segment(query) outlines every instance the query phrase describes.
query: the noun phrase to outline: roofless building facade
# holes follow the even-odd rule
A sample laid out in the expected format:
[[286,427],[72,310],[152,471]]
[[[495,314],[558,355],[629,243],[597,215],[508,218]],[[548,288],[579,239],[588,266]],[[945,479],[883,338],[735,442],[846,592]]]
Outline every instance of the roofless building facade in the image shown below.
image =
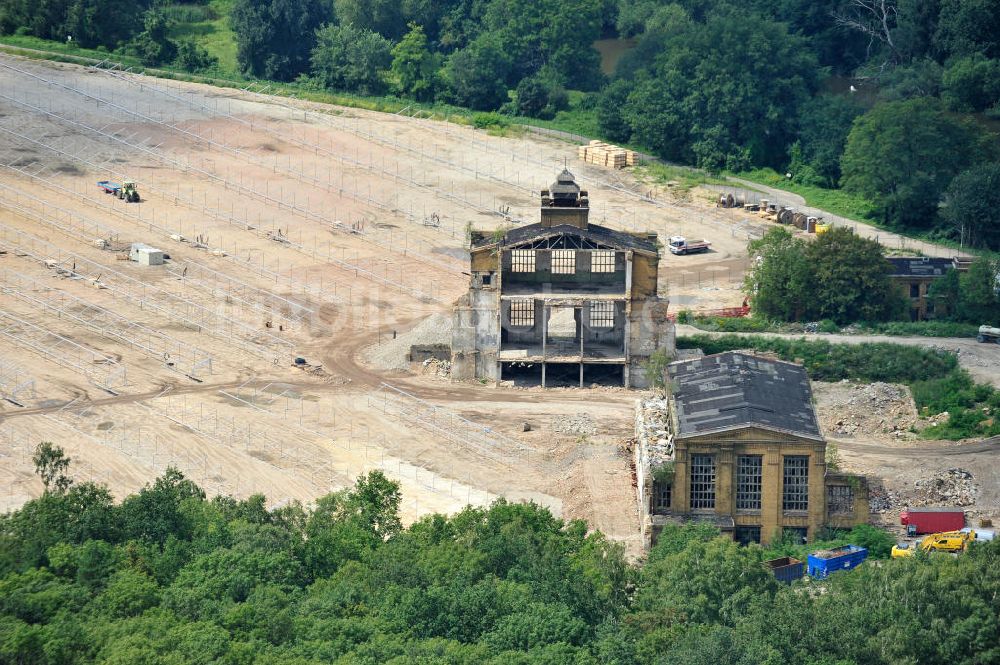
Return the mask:
[[662,347],[673,351],[674,331],[667,317],[667,301],[657,297],[659,250],[655,234],[625,232],[589,223],[589,197],[566,169],[548,189],[542,191],[539,223],[493,232],[472,231],[470,241],[470,289],[455,309],[452,346],[452,375],[457,379],[522,380],[546,386],[561,385],[582,386],[594,383],[646,387],[645,364],[651,354]]

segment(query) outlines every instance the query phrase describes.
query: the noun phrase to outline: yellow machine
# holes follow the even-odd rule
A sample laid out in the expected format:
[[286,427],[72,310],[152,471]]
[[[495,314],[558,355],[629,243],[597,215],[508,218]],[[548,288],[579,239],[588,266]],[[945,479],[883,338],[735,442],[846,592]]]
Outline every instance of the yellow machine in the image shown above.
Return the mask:
[[898,558],[912,556],[916,550],[927,552],[933,551],[955,553],[963,551],[976,539],[975,531],[970,530],[965,532],[959,531],[942,532],[928,535],[916,543],[899,543],[891,549],[891,557]]

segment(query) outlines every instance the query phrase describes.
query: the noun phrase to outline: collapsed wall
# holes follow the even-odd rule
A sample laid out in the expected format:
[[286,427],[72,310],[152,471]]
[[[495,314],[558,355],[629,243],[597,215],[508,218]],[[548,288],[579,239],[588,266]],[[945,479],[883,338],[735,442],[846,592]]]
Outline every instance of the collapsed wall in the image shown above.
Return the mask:
[[668,423],[669,417],[667,397],[652,397],[636,400],[634,460],[636,477],[637,506],[640,518],[640,531],[644,547],[647,551],[651,546],[653,537],[652,506],[654,487],[654,476],[658,470],[670,465],[674,460],[674,452],[673,438],[669,431]]

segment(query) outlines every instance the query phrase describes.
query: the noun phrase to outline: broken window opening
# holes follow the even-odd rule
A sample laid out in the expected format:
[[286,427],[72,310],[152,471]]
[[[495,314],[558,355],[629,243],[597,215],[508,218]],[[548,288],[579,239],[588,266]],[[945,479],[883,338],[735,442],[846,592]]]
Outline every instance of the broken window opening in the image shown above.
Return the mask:
[[748,455],[738,457],[737,475],[736,510],[761,510],[762,500],[762,455]]
[[828,486],[827,495],[827,500],[828,510],[830,514],[852,514],[854,501],[853,490],[852,486],[842,485]]
[[691,460],[690,483],[690,509],[715,509],[715,491],[716,473],[714,456],[708,455],[692,455]]
[[809,456],[785,456],[783,470],[783,511],[808,511],[808,474]]
[[671,506],[672,484],[668,483],[654,482],[653,489],[653,505],[652,507],[654,512],[669,510]]

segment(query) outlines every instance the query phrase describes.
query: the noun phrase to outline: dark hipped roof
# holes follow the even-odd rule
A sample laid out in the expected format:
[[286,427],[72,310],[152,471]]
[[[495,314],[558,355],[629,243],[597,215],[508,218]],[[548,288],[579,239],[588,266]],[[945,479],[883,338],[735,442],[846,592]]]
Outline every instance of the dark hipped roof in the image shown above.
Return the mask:
[[821,436],[811,399],[811,392],[807,375],[802,367],[796,364],[733,352],[728,352],[671,364],[668,370],[674,389],[673,398],[680,437],[751,426],[757,426],[814,438]]
[[[656,254],[657,250],[656,242],[624,232],[593,224],[589,224],[585,230],[572,225],[565,224],[549,227],[542,227],[540,222],[511,229],[505,234],[503,244],[508,246],[526,243],[542,238],[563,234],[567,234],[577,236],[618,249],[633,249]],[[494,243],[493,237],[488,235],[473,242],[474,247],[490,245]]]
[[923,257],[889,257],[888,261],[893,265],[891,276],[897,276],[939,277],[955,267],[954,259],[948,258]]

